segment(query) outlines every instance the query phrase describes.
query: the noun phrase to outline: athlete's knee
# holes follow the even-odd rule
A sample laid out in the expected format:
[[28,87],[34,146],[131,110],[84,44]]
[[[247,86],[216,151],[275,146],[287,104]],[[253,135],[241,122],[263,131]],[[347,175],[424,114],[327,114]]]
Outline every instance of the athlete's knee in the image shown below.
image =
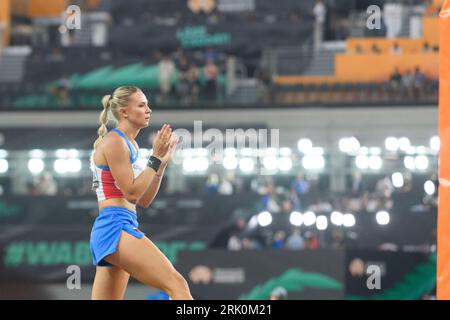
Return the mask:
[[173,292],[174,291],[185,291],[189,292],[189,288],[188,284],[186,280],[178,271],[174,270],[171,275],[169,280],[167,284],[168,290]]

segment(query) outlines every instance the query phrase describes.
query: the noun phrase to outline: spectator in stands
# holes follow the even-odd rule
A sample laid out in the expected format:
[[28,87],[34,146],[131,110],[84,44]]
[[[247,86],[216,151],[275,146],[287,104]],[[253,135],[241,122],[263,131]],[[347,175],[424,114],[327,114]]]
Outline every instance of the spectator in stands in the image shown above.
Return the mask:
[[362,173],[358,171],[355,171],[352,175],[351,190],[351,194],[360,196],[364,192],[364,188],[362,176]]
[[399,90],[401,85],[402,79],[402,75],[400,72],[398,67],[397,66],[392,74],[391,73],[390,80],[390,87],[393,93],[398,93]]
[[217,66],[214,62],[213,60],[208,60],[204,68],[204,74],[206,81],[205,89],[204,87],[205,93],[204,95],[207,101],[215,101],[217,97],[218,85],[218,80],[219,70]]
[[337,249],[343,249],[345,245],[345,240],[344,231],[341,229],[334,229],[332,232],[332,234],[331,247]]
[[188,78],[189,76],[189,65],[187,59],[183,56],[182,56],[179,61],[178,68],[178,76],[176,85],[176,89],[179,102],[182,104],[186,104],[190,102],[190,96],[189,98],[190,89],[189,85],[190,86]]
[[300,229],[294,229],[291,235],[287,238],[286,243],[286,248],[289,250],[300,250],[304,249],[305,245],[305,242],[302,236],[301,237],[301,233]]
[[233,182],[233,176],[230,174],[225,174],[225,175],[222,180],[222,181],[219,186],[218,192],[222,195],[232,195],[233,193],[233,185],[232,180]]
[[175,70],[175,65],[173,61],[169,56],[165,55],[159,63],[159,74],[160,96],[160,101],[162,102],[166,100],[170,94],[172,89],[172,81],[175,76],[176,68]]
[[320,247],[320,241],[318,236],[310,231],[305,234],[306,241],[305,244],[305,248],[310,249],[316,249]]
[[272,247],[275,249],[280,250],[284,249],[285,244],[285,240],[286,236],[284,231],[277,231],[274,236],[274,241],[273,239]]
[[46,171],[40,176],[35,179],[33,187],[31,194],[35,196],[55,196],[58,192],[58,187],[56,182],[53,177],[53,176],[50,172]]
[[217,174],[213,173],[211,174],[210,174],[207,180],[205,187],[205,192],[209,194],[217,194],[218,192],[219,182],[219,178]]
[[178,69],[181,63],[181,60],[186,58],[185,53],[183,49],[184,48],[179,47],[172,53],[171,57],[175,64]]
[[374,43],[371,48],[371,52],[374,54],[381,54],[381,50],[380,49],[376,43]]
[[190,63],[189,68],[187,74],[187,79],[189,86],[189,93],[190,101],[191,103],[195,103],[198,101],[198,97],[200,90],[199,71],[197,67],[194,63]]
[[433,52],[433,48],[431,48],[428,42],[424,42],[424,44],[422,50],[423,53],[428,53]]
[[287,300],[288,294],[286,289],[282,287],[277,287],[271,292],[270,296],[270,300]]
[[401,48],[397,42],[394,42],[393,46],[390,49],[390,53],[395,55],[396,54],[400,54],[402,53],[402,49]]
[[291,187],[291,189],[295,191],[299,196],[304,195],[308,193],[310,188],[310,184],[309,181],[306,180],[303,173],[299,173],[296,177],[296,179],[292,182]]
[[293,210],[293,207],[292,203],[290,199],[284,199],[282,202],[280,213],[283,214],[289,215]]
[[354,50],[354,53],[357,54],[362,54],[363,52],[363,50],[360,44],[357,44]]
[[242,249],[242,244],[240,239],[238,235],[234,233],[233,233],[231,237],[229,239],[227,245],[227,249],[231,251],[238,251]]
[[244,250],[250,250],[261,249],[262,247],[260,243],[257,240],[248,238],[249,237],[244,237],[241,242],[242,246],[241,248]]
[[429,208],[437,208],[438,204],[438,195],[439,185],[439,181],[436,174],[434,173],[429,176],[428,181],[432,182],[435,188],[435,190],[433,194],[424,193],[423,201],[422,201],[425,206]]
[[210,61],[217,62],[219,58],[219,53],[212,47],[208,47],[204,55],[204,60],[206,64]]
[[425,75],[421,72],[420,67],[417,66],[415,69],[414,74],[414,98],[416,99],[420,99],[423,95],[425,84]]
[[378,181],[375,188],[375,195],[381,198],[389,198],[394,190],[394,185],[393,187],[392,181],[390,177],[386,175],[386,176],[379,180]]
[[70,93],[70,91],[72,88],[72,83],[67,74],[64,74],[62,78],[61,79],[57,81],[56,85],[51,87],[50,90],[53,96],[57,98],[60,104],[66,106],[68,105],[70,101],[69,97]]
[[48,55],[46,61],[49,62],[63,62],[65,61],[65,57],[64,56],[59,48],[54,48],[51,54]]
[[272,100],[272,90],[271,77],[269,72],[265,68],[261,68],[256,72],[258,81],[258,93],[259,101],[263,102],[264,103],[270,103]]
[[407,70],[402,77],[402,87],[403,95],[408,98],[412,98],[413,94],[414,80],[414,76],[411,70]]
[[321,49],[320,48],[320,47],[323,41],[324,31],[325,22],[327,13],[327,9],[326,6],[322,0],[316,0],[316,2],[313,8],[313,15],[315,20],[314,27],[314,46],[315,50]]

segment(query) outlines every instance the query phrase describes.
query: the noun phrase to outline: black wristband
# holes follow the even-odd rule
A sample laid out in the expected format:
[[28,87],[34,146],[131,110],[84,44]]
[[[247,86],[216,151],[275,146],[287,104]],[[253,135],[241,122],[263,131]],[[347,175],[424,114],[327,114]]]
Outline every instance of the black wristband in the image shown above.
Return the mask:
[[147,167],[154,169],[157,173],[161,165],[162,161],[159,159],[153,156],[150,156],[149,161],[148,159]]

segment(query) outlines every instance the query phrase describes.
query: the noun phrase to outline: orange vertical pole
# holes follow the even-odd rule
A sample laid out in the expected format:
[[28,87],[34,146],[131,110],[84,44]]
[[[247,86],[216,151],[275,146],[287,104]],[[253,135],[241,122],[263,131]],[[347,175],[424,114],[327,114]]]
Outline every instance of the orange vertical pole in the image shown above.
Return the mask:
[[10,0],[0,0],[0,20],[4,25],[4,35],[3,44],[4,46],[8,46],[10,39],[10,14],[11,16],[10,7]]
[[449,39],[450,33],[450,0],[446,0],[442,8],[440,15],[440,43],[439,70],[440,76],[439,99],[439,133],[441,141],[439,177],[439,196],[437,253],[438,257],[437,266],[437,298],[440,299],[450,300],[450,43]]

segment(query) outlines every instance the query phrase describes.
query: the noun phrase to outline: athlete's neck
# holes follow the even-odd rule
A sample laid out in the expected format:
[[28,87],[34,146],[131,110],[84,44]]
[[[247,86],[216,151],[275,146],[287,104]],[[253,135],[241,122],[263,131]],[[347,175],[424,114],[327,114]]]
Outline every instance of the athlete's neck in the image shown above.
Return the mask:
[[133,141],[134,141],[140,130],[141,129],[136,129],[128,127],[118,125],[117,128],[119,130],[126,136],[128,140]]

